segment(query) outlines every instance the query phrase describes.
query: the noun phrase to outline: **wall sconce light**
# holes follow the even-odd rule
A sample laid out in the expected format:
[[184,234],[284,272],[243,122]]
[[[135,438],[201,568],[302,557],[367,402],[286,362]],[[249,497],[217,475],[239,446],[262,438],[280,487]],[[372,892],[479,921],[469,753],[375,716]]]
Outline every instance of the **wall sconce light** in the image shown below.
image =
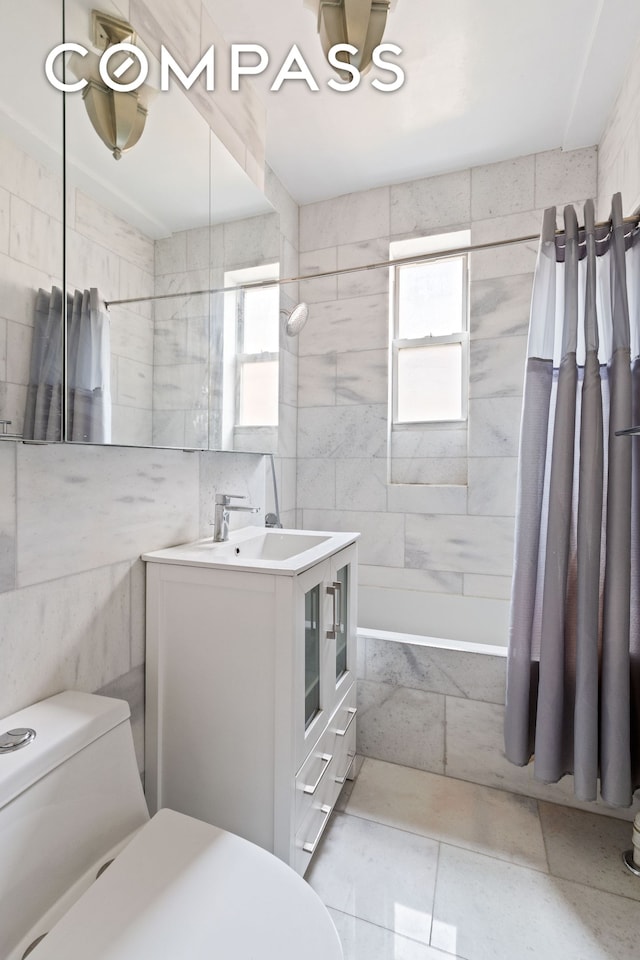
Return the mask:
[[[99,70],[99,57],[93,53],[83,57],[75,53],[69,58],[68,68],[78,77],[88,81],[81,94],[93,128],[117,161],[139,141],[145,126],[148,110],[148,101],[154,90],[145,84],[133,91],[128,92],[113,90],[103,82]],[[127,43],[135,45],[137,37],[133,27],[128,23],[94,9],[92,13],[92,42],[102,53],[114,44]],[[129,56],[124,52],[114,54],[109,61],[109,72],[121,83],[127,83],[127,71],[138,69],[133,64],[121,70]]]
[[397,0],[304,0],[305,6],[317,13],[319,34],[325,56],[334,45],[347,43],[356,47],[359,53],[352,55],[342,51],[339,55],[339,59],[350,63],[363,74],[370,68],[373,51],[382,41],[389,11],[394,7]]

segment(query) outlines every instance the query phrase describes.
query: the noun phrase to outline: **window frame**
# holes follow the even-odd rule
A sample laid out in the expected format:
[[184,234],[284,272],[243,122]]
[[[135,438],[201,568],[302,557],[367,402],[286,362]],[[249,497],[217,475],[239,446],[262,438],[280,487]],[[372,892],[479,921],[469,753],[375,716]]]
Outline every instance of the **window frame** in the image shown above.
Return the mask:
[[[391,424],[393,430],[405,430],[450,424],[466,424],[468,420],[469,388],[469,254],[451,251],[424,261],[425,265],[450,260],[462,260],[462,278],[461,331],[452,334],[411,338],[400,338],[398,334],[400,319],[399,290],[400,271],[404,268],[418,265],[420,254],[416,254],[416,263],[404,262],[396,263],[390,268],[392,289],[391,306],[390,380]],[[457,418],[414,420],[398,420],[398,389],[399,385],[398,364],[399,353],[405,348],[418,348],[458,343],[461,345],[461,416]],[[424,242],[433,243],[434,237],[427,237]]]
[[[226,267],[223,276],[224,295],[221,303],[222,345],[219,381],[212,383],[211,396],[216,398],[221,389],[222,401],[220,408],[220,444],[223,449],[248,450],[277,448],[281,411],[282,357],[282,338],[280,317],[282,308],[280,293],[278,294],[277,341],[278,349],[273,359],[278,365],[278,422],[273,425],[239,425],[240,397],[240,369],[237,357],[238,347],[243,345],[238,334],[238,300],[242,291],[269,285],[280,291],[280,260],[269,259],[262,263],[246,264]],[[258,358],[260,354],[246,354],[242,353],[245,360]]]
[[[244,351],[244,307],[246,294],[251,291],[251,287],[247,286],[236,291],[235,304],[235,321],[236,332],[235,355],[235,403],[234,430],[248,430],[275,427],[279,427],[279,416],[274,424],[245,424],[240,422],[242,406],[242,372],[245,365],[267,362],[279,362],[279,351],[266,351],[258,353],[249,353]],[[278,386],[279,384],[280,371],[278,371]]]

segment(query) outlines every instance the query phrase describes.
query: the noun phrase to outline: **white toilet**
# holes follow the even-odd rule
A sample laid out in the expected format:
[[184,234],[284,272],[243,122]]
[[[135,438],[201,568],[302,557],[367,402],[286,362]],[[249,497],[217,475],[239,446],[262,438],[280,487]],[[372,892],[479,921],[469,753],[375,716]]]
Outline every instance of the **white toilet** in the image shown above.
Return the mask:
[[149,819],[134,756],[128,705],[122,701],[76,692],[64,692],[0,720],[0,958],[8,960],[124,960],[301,960],[342,960],[342,951],[332,919],[312,889],[291,869],[269,853],[239,837],[173,811],[162,810]]

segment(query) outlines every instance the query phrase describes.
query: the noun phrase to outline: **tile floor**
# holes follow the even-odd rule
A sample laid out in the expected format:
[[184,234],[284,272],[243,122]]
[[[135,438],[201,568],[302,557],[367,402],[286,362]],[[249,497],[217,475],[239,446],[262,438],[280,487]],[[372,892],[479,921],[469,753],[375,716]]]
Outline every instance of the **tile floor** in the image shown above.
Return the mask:
[[367,758],[355,782],[347,785],[306,878],[327,905],[341,937],[346,960],[570,960],[638,960],[640,956],[640,881],[625,870],[620,853],[631,846],[631,823],[518,796],[494,789]]

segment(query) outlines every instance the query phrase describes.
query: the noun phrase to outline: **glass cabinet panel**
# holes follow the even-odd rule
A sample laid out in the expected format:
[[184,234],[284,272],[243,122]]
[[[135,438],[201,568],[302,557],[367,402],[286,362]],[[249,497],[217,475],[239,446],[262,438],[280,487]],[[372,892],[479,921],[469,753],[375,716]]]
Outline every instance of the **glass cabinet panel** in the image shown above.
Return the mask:
[[347,669],[347,642],[349,631],[348,608],[349,566],[344,566],[338,571],[336,583],[339,583],[338,595],[336,599],[337,619],[336,628],[336,681],[342,677]]
[[320,708],[320,585],[317,585],[305,594],[305,729],[309,725]]

